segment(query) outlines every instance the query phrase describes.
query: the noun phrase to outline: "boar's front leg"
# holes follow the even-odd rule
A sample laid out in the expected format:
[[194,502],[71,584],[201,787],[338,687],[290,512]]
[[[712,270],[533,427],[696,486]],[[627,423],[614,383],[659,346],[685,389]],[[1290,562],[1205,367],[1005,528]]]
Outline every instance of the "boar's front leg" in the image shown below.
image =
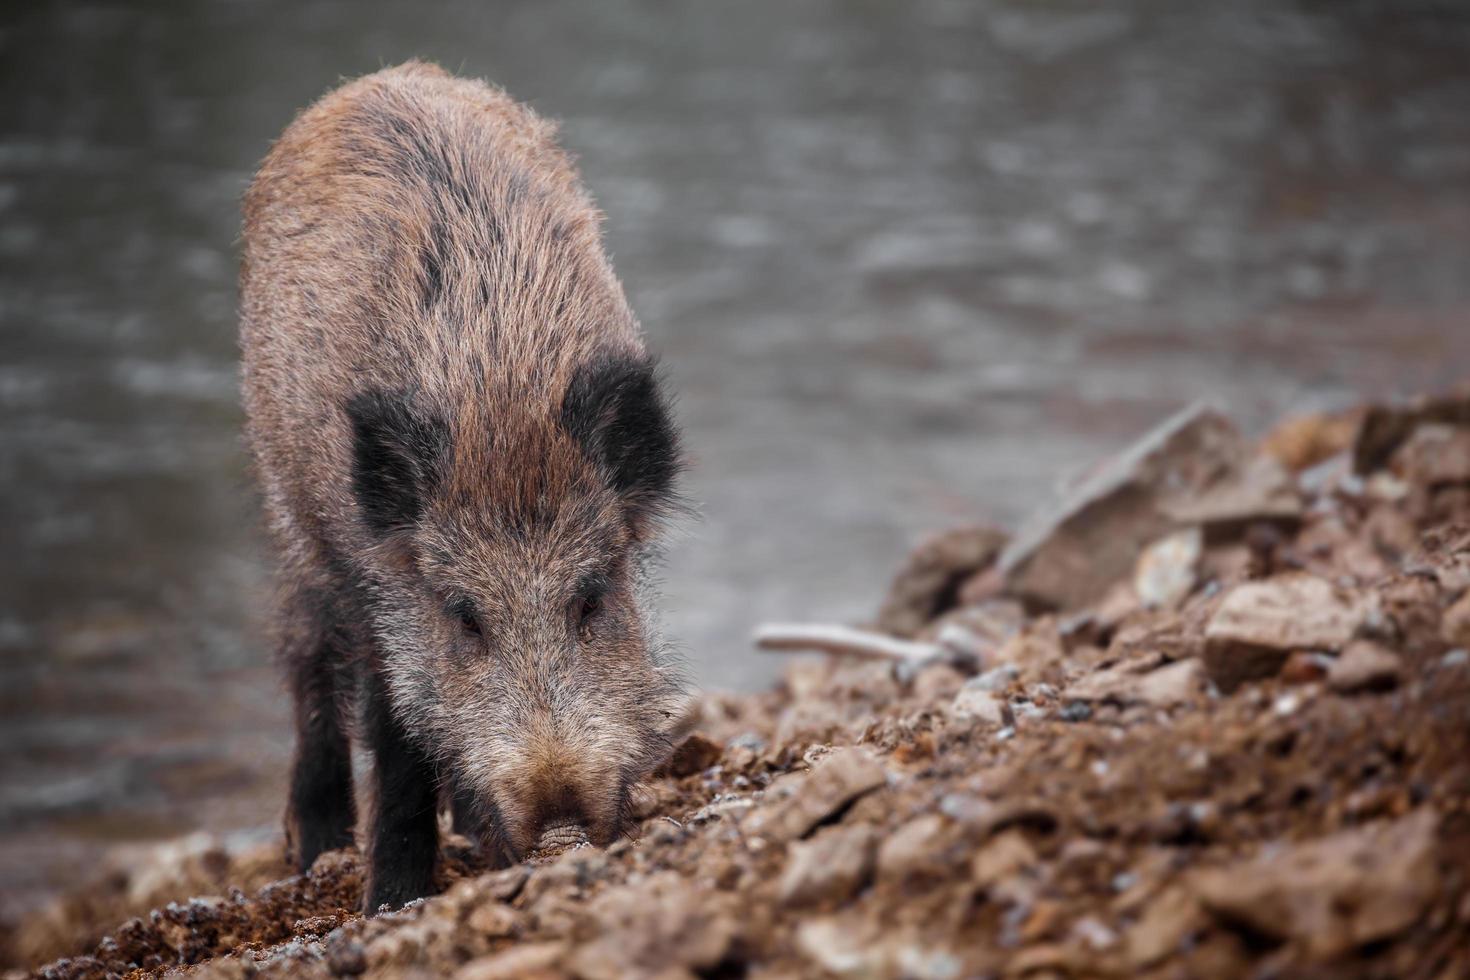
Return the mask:
[[367,683],[366,726],[368,743],[375,756],[375,792],[364,906],[366,914],[373,914],[385,905],[392,909],[432,893],[438,846],[438,795],[433,765],[410,739],[391,709],[388,693],[380,672],[374,668]]
[[352,845],[356,819],[350,747],[343,725],[340,698],[343,645],[331,624],[330,604],[318,590],[301,589],[284,604],[282,654],[290,673],[295,715],[296,743],[291,779],[287,831],[298,869],[305,872],[322,852]]

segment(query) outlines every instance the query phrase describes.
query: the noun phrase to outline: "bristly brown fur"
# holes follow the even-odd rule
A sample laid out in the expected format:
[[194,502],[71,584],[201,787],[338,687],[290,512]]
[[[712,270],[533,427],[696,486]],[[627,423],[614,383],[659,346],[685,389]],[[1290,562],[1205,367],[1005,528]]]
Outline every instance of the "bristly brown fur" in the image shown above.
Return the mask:
[[412,62],[349,83],[301,114],[269,153],[246,196],[241,301],[246,426],[282,559],[283,654],[297,700],[298,748],[288,824],[302,864],[352,831],[351,776],[346,739],[355,726],[374,752],[377,793],[370,842],[369,910],[419,896],[432,885],[432,800],[451,797],[459,820],[509,857],[520,856],[548,820],[578,819],[604,844],[622,830],[629,786],[664,756],[682,696],[648,631],[639,575],[673,493],[680,457],[675,430],[640,332],[602,248],[598,214],[547,123],[497,90]]

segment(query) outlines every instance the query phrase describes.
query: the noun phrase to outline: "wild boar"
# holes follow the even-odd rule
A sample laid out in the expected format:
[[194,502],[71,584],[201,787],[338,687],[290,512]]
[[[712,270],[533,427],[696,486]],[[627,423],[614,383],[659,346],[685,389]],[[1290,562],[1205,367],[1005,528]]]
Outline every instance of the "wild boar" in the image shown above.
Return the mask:
[[375,757],[365,907],[399,906],[434,889],[440,802],[451,801],[456,824],[504,861],[518,860],[547,832],[582,834],[604,846],[626,829],[630,787],[669,754],[686,696],[648,614],[644,580],[661,526],[677,508],[681,449],[661,378],[602,246],[599,215],[548,123],[498,90],[417,61],[351,81],[302,112],[270,150],[244,199],[241,334],[246,432],[281,561],[278,650],[294,695],[296,744],[287,819],[288,839],[303,870],[323,851],[352,844],[356,827],[350,737],[358,737]]

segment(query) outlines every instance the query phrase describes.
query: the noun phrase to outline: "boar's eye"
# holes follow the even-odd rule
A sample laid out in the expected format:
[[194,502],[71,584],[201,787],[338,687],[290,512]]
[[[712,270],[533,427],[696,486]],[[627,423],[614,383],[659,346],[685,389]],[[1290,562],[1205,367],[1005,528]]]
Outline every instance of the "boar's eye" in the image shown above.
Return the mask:
[[478,637],[482,635],[482,630],[472,603],[468,600],[461,600],[451,604],[449,608],[450,615],[457,619],[461,627],[467,634]]
[[482,635],[482,631],[478,622],[472,614],[465,613],[460,616],[460,622],[463,629],[468,633],[477,637]]
[[578,597],[573,603],[573,613],[574,619],[579,629],[586,629],[590,622],[600,611],[602,607],[602,598],[596,594],[587,594]]
[[579,632],[587,632],[604,608],[604,598],[612,587],[613,583],[609,574],[605,572],[597,572],[584,576],[578,583],[569,610],[571,621]]

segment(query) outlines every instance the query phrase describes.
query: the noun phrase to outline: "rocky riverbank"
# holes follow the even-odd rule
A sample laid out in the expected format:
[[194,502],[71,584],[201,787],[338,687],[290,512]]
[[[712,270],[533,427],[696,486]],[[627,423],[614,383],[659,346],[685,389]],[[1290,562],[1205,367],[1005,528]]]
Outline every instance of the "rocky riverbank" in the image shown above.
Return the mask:
[[581,846],[503,871],[479,873],[466,843],[450,841],[442,895],[369,920],[357,915],[362,873],[356,852],[326,854],[306,876],[287,876],[276,843],[240,849],[200,840],[118,872],[19,925],[7,939],[13,962],[40,963],[42,977],[153,975],[181,967],[209,976],[452,975],[467,978],[760,976],[1459,977],[1470,971],[1470,397],[1291,420],[1255,446],[1210,410],[1185,411],[1085,478],[1013,536],[991,528],[957,528],[919,547],[904,565],[871,630],[770,626],[760,640],[772,649],[822,648],[826,658],[794,661],[779,687],[759,696],[706,698],[698,731],[642,795],[639,833],[605,851]]

